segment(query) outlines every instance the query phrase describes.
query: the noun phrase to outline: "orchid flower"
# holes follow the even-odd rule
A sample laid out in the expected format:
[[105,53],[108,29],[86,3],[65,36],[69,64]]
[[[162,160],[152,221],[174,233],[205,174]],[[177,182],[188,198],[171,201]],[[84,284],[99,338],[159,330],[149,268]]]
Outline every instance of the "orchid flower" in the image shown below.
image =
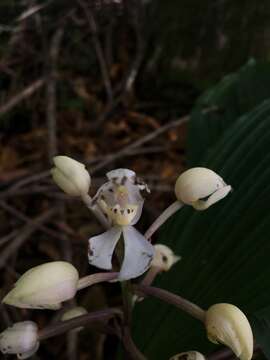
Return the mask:
[[135,172],[128,169],[117,169],[107,173],[108,182],[101,186],[93,200],[93,203],[98,205],[111,224],[111,228],[101,235],[96,236],[89,238],[89,252],[88,256],[90,264],[102,269],[110,270],[112,267],[112,259],[113,253],[118,242],[122,235],[124,242],[124,257],[118,278],[121,281],[137,277],[144,273],[150,267],[154,252],[153,246],[148,242],[142,234],[133,227],[138,221],[141,215],[144,201],[140,191],[144,190],[149,191],[146,185],[137,178]]

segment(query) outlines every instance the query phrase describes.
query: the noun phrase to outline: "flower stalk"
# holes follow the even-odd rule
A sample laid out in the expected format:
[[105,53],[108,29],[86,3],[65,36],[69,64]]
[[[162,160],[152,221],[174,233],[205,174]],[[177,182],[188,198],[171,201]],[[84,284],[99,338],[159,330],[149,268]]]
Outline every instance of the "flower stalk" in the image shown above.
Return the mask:
[[174,294],[166,290],[160,288],[142,285],[138,284],[133,287],[135,292],[139,295],[146,295],[155,297],[165,302],[175,306],[180,309],[189,314],[189,315],[202,322],[204,322],[206,313],[204,310],[197,305],[182,297]]
[[98,273],[89,275],[79,279],[77,286],[77,290],[80,290],[98,283],[103,282],[110,281],[116,279],[119,273],[117,272],[105,272],[103,273]]
[[174,214],[183,207],[184,204],[178,200],[173,203],[166,209],[162,212],[162,213],[153,223],[148,229],[145,233],[145,235],[144,235],[146,239],[150,239],[157,230]]
[[76,328],[83,326],[88,326],[94,322],[108,320],[113,317],[122,317],[122,311],[117,308],[109,308],[106,309],[79,316],[66,321],[62,321],[54,325],[49,326],[39,331],[38,337],[40,341],[56,336],[60,335],[69,331]]

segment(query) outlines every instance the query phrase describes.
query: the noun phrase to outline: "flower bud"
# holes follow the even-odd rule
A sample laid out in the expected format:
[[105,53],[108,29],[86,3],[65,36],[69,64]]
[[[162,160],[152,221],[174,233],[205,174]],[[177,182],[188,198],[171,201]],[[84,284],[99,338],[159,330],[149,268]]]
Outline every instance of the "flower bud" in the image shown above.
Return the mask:
[[158,244],[154,245],[154,257],[151,263],[151,267],[155,267],[160,269],[162,271],[167,271],[177,262],[181,259],[181,257],[174,254],[172,250],[167,246],[162,244]]
[[170,358],[170,360],[205,360],[205,359],[204,355],[199,352],[195,351],[189,351],[187,352],[183,352],[173,356],[173,357]]
[[248,320],[241,310],[235,306],[230,304],[220,303],[221,304],[216,304],[210,307],[206,313],[205,323],[208,337],[213,343],[221,343],[229,347],[235,354],[238,357],[242,360],[251,360],[253,353],[253,337],[252,330],[248,321]]
[[195,209],[200,210],[204,210],[206,209],[223,198],[232,190],[231,186],[226,184],[220,176],[213,171],[209,169],[200,167],[196,167],[188,170],[179,176],[176,182],[175,187],[175,192],[177,199],[185,204],[192,205]]
[[19,322],[9,327],[0,334],[0,349],[3,354],[17,354],[18,359],[25,359],[32,356],[38,349],[39,345],[38,336],[38,330],[37,326],[34,322],[30,321],[25,321],[23,322]]
[[88,193],[91,182],[90,176],[88,172],[85,168],[85,165],[73,159],[66,156],[55,156],[53,160],[55,167],[51,171],[52,176],[55,183],[66,193],[72,196],[80,196]]
[[15,283],[15,287],[9,292],[3,300],[4,303],[22,308],[42,309],[43,308],[55,310],[60,308],[62,302],[73,298],[76,293],[79,276],[78,272],[72,264],[62,261],[56,261],[43,264],[35,267],[29,270],[19,278],[19,280]]
[[[71,319],[79,316],[84,315],[88,313],[86,309],[82,307],[77,306],[77,307],[72,308],[66,311],[61,318],[62,321],[70,320]],[[79,331],[83,329],[83,327],[79,327],[72,330],[71,331],[79,332]]]

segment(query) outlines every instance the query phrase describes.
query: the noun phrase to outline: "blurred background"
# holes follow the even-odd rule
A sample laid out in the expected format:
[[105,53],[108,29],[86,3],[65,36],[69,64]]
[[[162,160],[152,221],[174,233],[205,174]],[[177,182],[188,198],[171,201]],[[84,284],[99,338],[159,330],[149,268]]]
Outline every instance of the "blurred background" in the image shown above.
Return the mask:
[[[49,171],[54,155],[59,154],[70,156],[86,164],[93,178],[92,196],[105,179],[105,173],[114,168],[125,167],[133,170],[148,183],[152,191],[147,200],[139,226],[143,231],[174,197],[173,191],[175,179],[189,164],[186,156],[187,130],[191,109],[202,92],[219,81],[224,75],[235,71],[251,58],[266,60],[270,57],[270,3],[265,0],[259,2],[244,0],[239,1],[157,0],[42,0],[0,0],[0,140],[0,265],[1,297],[5,294],[20,275],[31,267],[47,261],[60,260],[70,261],[79,269],[81,277],[91,271],[87,261],[87,239],[101,230],[99,225],[82,203],[66,196],[52,182]],[[35,359],[115,359],[118,342],[113,338],[85,330],[79,337],[71,342],[64,336],[43,343]],[[78,295],[78,303],[90,311],[121,303],[118,285],[96,286]],[[49,311],[28,311],[0,305],[1,331],[12,322],[32,319],[42,327],[56,320],[57,315]]]

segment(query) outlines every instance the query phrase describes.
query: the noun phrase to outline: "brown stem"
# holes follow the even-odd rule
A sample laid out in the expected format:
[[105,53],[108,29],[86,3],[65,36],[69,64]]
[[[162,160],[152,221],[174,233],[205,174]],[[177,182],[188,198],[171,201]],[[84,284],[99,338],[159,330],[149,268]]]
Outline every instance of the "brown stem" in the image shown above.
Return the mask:
[[119,316],[122,317],[122,311],[117,308],[109,308],[111,309],[106,309],[98,311],[84,315],[68,320],[59,322],[59,323],[52,325],[40,330],[39,335],[39,341],[44,340],[61,334],[69,331],[75,328],[82,326],[87,326],[93,323],[98,321],[107,320],[115,316]]
[[205,311],[201,308],[195,304],[186,299],[185,299],[178,295],[172,293],[166,290],[154,287],[142,285],[138,284],[139,285],[134,285],[134,289],[137,294],[142,295],[150,295],[179,308],[193,317],[203,322],[204,322],[205,318]]
[[125,326],[124,325],[123,330],[122,342],[126,352],[131,360],[146,360],[146,358],[140,351],[135,344],[131,336],[129,327]]

